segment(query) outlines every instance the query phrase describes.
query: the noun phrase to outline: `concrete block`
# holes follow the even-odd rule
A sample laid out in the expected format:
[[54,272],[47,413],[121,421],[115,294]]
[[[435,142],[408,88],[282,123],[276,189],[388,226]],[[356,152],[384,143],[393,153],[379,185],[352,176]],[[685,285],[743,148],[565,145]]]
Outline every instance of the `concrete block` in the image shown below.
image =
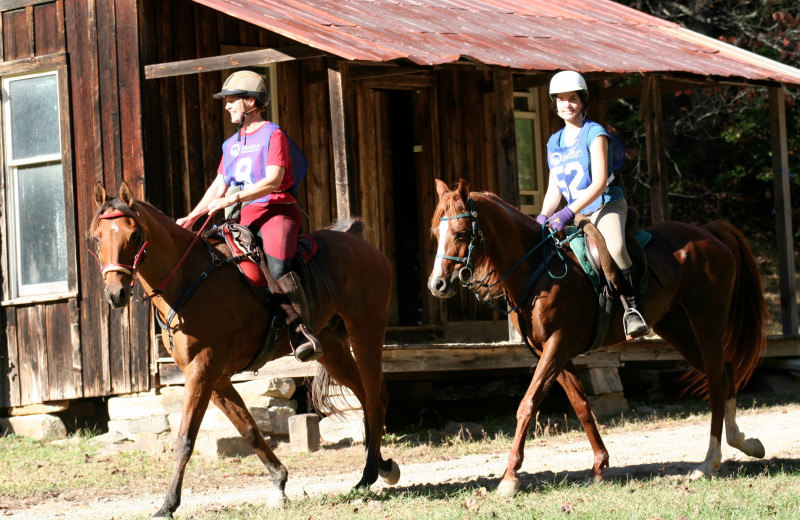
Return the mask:
[[46,403],[33,404],[25,406],[8,408],[7,412],[9,416],[23,416],[30,415],[53,414],[67,410],[70,402],[65,400]]
[[320,417],[316,414],[302,414],[289,417],[288,422],[290,447],[293,451],[310,452],[318,451],[320,447],[320,427],[319,429]]
[[12,433],[44,442],[67,438],[67,433],[66,428],[62,420],[57,416],[46,414],[41,414],[37,415],[28,415],[16,417],[0,418],[0,431],[7,433]]
[[176,386],[174,387],[165,387],[160,390],[161,400],[161,407],[168,413],[181,412],[182,408],[184,393],[184,387],[180,386]]
[[599,417],[620,414],[628,409],[628,404],[622,392],[614,392],[595,396],[589,395],[588,398],[589,402],[595,417]]
[[[271,423],[269,429],[262,429],[262,431],[267,431],[275,435],[289,435],[289,418],[296,415],[296,411],[294,409],[287,407],[277,406],[275,407],[271,407],[267,410],[270,418]],[[260,412],[258,408],[254,408],[250,411],[255,415]]]
[[617,367],[594,367],[581,370],[581,376],[588,395],[600,395],[624,391]]
[[232,436],[228,432],[218,431],[200,431],[195,442],[195,453],[202,456],[209,457],[243,457],[253,454],[252,450],[242,437],[237,434]]
[[365,440],[364,425],[364,413],[360,410],[351,410],[345,412],[332,415],[321,419],[319,425],[321,438],[325,441],[331,443],[338,443],[347,440],[357,443],[363,443]]

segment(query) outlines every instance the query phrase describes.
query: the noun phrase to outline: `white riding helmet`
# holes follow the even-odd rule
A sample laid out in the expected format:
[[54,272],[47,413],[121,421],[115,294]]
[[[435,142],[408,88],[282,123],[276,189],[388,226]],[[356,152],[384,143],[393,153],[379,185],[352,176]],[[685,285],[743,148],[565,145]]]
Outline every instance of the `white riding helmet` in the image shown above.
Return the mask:
[[254,97],[261,106],[266,106],[269,100],[269,91],[262,77],[254,71],[243,70],[232,73],[225,81],[221,91],[212,96],[216,99],[222,99],[228,96]]
[[549,93],[551,96],[556,94],[568,92],[578,92],[583,91],[588,95],[588,89],[586,81],[579,73],[572,71],[561,71],[554,75],[551,80],[549,89]]

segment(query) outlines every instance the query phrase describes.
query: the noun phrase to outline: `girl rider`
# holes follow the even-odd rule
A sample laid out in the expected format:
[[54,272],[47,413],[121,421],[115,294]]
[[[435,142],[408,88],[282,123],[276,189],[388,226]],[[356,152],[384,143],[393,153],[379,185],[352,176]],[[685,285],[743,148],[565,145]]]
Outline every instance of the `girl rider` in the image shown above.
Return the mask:
[[[601,125],[586,118],[588,90],[585,80],[578,72],[563,71],[554,75],[550,84],[549,93],[557,115],[564,120],[565,126],[550,137],[547,146],[547,154],[550,171],[550,179],[543,203],[542,212],[536,219],[542,226],[547,222],[553,230],[560,231],[573,220],[576,213],[581,213],[587,216],[603,235],[611,255],[629,286],[625,298],[629,306],[623,317],[623,323],[628,339],[641,336],[648,332],[648,327],[638,309],[638,288],[634,281],[633,264],[626,250],[624,233],[627,215],[627,204],[622,186],[614,182],[614,173],[609,166],[609,134]],[[563,209],[556,211],[563,195],[567,203]]]
[[[296,249],[301,222],[301,215],[296,200],[290,191],[294,186],[289,140],[282,130],[264,120],[261,113],[267,106],[269,97],[266,85],[260,75],[251,71],[237,71],[227,78],[220,92],[212,97],[225,100],[225,108],[230,114],[231,122],[239,125],[237,133],[223,143],[223,156],[215,179],[196,207],[185,217],[177,220],[178,225],[187,226],[202,214],[210,214],[238,203],[244,203],[239,222],[261,237],[269,272],[290,304],[284,301],[281,306],[286,314],[290,340],[296,357],[303,362],[315,359],[322,355],[321,345],[302,322],[308,315],[307,303],[299,278],[292,269],[292,262]],[[234,194],[226,195],[226,190],[235,184],[242,188]],[[300,319],[291,315],[294,308]]]

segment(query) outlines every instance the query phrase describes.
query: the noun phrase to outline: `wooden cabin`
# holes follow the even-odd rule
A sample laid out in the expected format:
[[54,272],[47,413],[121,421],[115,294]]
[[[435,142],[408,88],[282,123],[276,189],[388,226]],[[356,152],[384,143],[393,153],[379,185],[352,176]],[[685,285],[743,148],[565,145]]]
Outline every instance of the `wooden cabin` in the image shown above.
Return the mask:
[[[453,183],[463,176],[477,189],[492,191],[536,215],[546,186],[544,142],[557,125],[547,106],[546,86],[554,70],[581,70],[590,82],[592,113],[602,122],[604,101],[622,96],[644,96],[653,216],[668,217],[663,151],[659,145],[661,93],[692,87],[725,84],[757,85],[770,90],[775,171],[789,172],[783,89],[800,85],[800,70],[757,56],[607,0],[510,2],[505,6],[486,0],[432,0],[410,3],[319,0],[302,3],[286,0],[7,0],[0,4],[0,79],[2,86],[0,240],[2,284],[0,408],[147,391],[180,379],[163,354],[148,305],[134,301],[124,310],[110,310],[103,296],[101,275],[84,239],[94,211],[92,189],[98,180],[113,194],[124,179],[136,194],[175,218],[187,214],[214,178],[224,139],[234,131],[214,94],[232,71],[243,68],[260,71],[271,86],[271,117],[305,150],[310,170],[301,188],[301,205],[307,214],[306,232],[324,227],[341,217],[359,216],[368,223],[367,238],[390,258],[396,274],[384,365],[390,374],[530,366],[535,361],[509,331],[505,316],[483,307],[466,291],[447,303],[431,297],[425,285],[435,253],[429,230],[435,201],[434,178]],[[782,279],[783,336],[770,342],[770,354],[800,356],[788,176],[776,176],[777,226]],[[643,342],[636,349],[593,353],[581,362],[600,364],[677,355],[658,343]],[[643,76],[643,83],[624,92],[604,88],[602,79],[619,74]],[[312,367],[285,359],[269,364],[261,373],[307,374]]]

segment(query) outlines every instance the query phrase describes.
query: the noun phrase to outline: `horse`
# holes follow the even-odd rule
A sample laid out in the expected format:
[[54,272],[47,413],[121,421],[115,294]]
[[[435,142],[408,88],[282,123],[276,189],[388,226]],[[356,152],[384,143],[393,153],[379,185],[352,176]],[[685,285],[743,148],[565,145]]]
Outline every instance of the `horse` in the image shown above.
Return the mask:
[[[232,383],[231,376],[245,369],[255,359],[276,310],[262,302],[233,264],[222,261],[228,252],[221,245],[195,240],[198,236],[181,226],[147,202],[135,200],[128,185],[123,181],[117,198],[109,198],[99,181],[94,194],[97,209],[88,234],[102,268],[106,300],[115,309],[127,305],[137,279],[161,320],[169,327],[170,345],[163,341],[186,378],[181,421],[174,447],[175,467],[164,503],[153,518],[171,518],[181,501],[182,480],[209,400],[225,414],[266,467],[272,486],[269,496],[270,507],[283,507],[287,501],[285,489],[289,473],[267,444],[256,423]],[[315,333],[325,348],[313,390],[324,374],[351,389],[362,405],[365,417],[366,463],[356,489],[368,488],[380,475],[389,485],[397,482],[401,473],[395,461],[382,458],[380,449],[388,398],[382,370],[382,354],[390,298],[392,273],[389,259],[363,239],[363,222],[339,222],[336,229],[322,229],[311,234],[319,248],[311,260],[317,266],[322,285],[330,289],[313,295]],[[285,333],[267,359],[273,359],[291,353]],[[194,291],[188,299],[183,295],[190,284]]]
[[[610,460],[572,358],[586,350],[592,338],[596,319],[597,293],[572,253],[554,242],[558,237],[527,215],[490,192],[471,192],[464,178],[453,191],[441,180],[435,180],[439,198],[430,229],[438,244],[436,260],[427,285],[435,297],[450,298],[461,283],[489,303],[498,291],[505,295],[511,321],[529,348],[539,357],[532,379],[516,413],[517,424],[507,467],[498,486],[498,493],[511,497],[521,488],[517,473],[524,459],[524,442],[533,415],[556,380],[562,386],[590,441],[595,460],[590,475],[599,481]],[[714,474],[720,467],[723,420],[728,444],[752,457],[763,458],[764,447],[757,438],[746,438],[736,424],[736,393],[748,380],[759,361],[766,342],[764,329],[768,314],[757,265],[742,233],[727,221],[716,220],[701,227],[673,221],[658,223],[646,229],[653,235],[645,250],[650,279],[642,300],[645,318],[655,332],[675,348],[693,368],[689,383],[707,394],[711,411],[710,441],[704,461],[692,471],[692,480]],[[612,312],[604,347],[625,342],[620,306]]]

